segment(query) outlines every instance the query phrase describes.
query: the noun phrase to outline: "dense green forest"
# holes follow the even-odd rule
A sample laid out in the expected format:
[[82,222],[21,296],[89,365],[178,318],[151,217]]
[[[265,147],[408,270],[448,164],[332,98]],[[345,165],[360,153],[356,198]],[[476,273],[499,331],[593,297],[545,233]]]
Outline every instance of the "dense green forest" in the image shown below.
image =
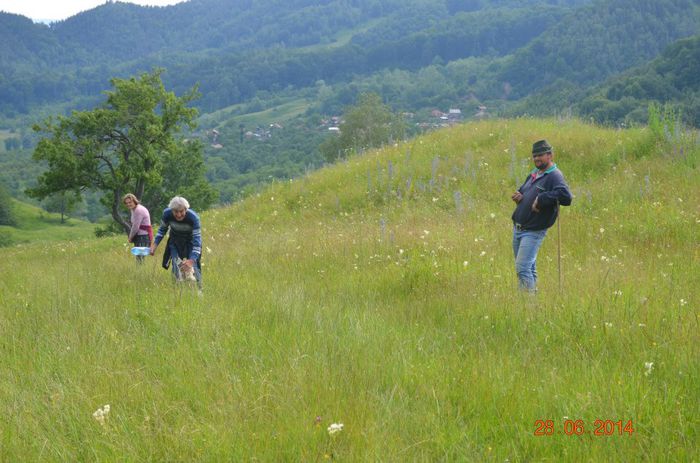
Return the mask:
[[639,122],[645,120],[646,114],[644,109],[649,103],[674,101],[674,105],[684,121],[696,127],[700,127],[700,53],[700,35],[689,39],[681,40],[671,45],[660,57],[645,65],[633,69],[611,79],[603,85],[593,90],[577,106],[580,113],[590,115],[600,122],[614,123],[621,120]]
[[111,3],[50,26],[35,25],[25,18],[13,15],[1,15],[2,30],[9,32],[0,48],[0,63],[5,64],[0,71],[0,114],[24,114],[40,105],[98,94],[105,82],[116,74],[130,74],[157,66],[171,70],[166,83],[177,91],[199,82],[203,91],[200,109],[211,111],[253,98],[257,92],[306,87],[321,79],[334,82],[350,82],[354,76],[371,74],[382,69],[417,69],[438,60],[443,62],[464,57],[504,55],[522,46],[570,11],[572,5],[586,2],[561,2],[564,6],[557,7],[541,2],[498,2],[470,12],[456,11],[451,15],[448,3],[443,1],[340,1],[320,2],[241,2],[202,0],[182,3],[169,8],[145,8],[123,3]]
[[[318,146],[335,135],[331,130],[364,93],[374,93],[406,123],[406,136],[475,117],[567,114],[614,125],[644,122],[649,103],[673,105],[686,123],[699,126],[697,63],[700,4],[691,0],[402,0],[303,0],[277,1],[192,0],[162,8],[112,2],[51,25],[36,24],[22,16],[0,13],[0,129],[5,128],[0,149],[0,176],[13,196],[21,198],[43,167],[29,164],[36,138],[28,127],[48,116],[92,108],[104,99],[103,93],[111,77],[127,77],[161,66],[165,85],[180,95],[197,83],[202,96],[195,103],[200,112],[199,128],[188,135],[204,141],[208,180],[220,191],[220,202],[231,202],[262,183],[297,176],[324,163]],[[458,110],[457,116],[446,121],[449,110]]]
[[[443,1],[372,2],[284,2],[233,2],[202,0],[182,3],[169,8],[145,8],[118,2],[108,4],[50,26],[36,25],[16,15],[2,15],[1,88],[2,114],[25,113],[43,104],[98,94],[105,82],[116,73],[123,75],[159,66],[172,70],[165,83],[180,91],[199,81],[204,94],[199,107],[207,112],[252,99],[257,92],[309,87],[317,81],[349,83],[353,78],[391,69],[415,70],[433,64],[442,64],[469,57],[510,58],[495,62],[482,79],[510,85],[509,99],[518,99],[560,79],[587,85],[653,58],[670,42],[696,33],[700,14],[692,1],[666,0],[661,2],[620,0],[585,2],[474,2],[470,11],[460,11]],[[501,89],[480,85],[471,86],[483,99],[501,97]]]

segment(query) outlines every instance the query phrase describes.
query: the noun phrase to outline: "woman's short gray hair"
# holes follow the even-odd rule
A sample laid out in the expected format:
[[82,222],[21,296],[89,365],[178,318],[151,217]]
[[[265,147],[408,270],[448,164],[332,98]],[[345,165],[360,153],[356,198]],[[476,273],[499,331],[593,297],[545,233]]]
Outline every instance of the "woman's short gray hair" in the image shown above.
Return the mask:
[[188,201],[183,197],[179,196],[176,196],[171,199],[168,207],[172,210],[179,211],[184,209],[185,210],[189,209],[190,206]]

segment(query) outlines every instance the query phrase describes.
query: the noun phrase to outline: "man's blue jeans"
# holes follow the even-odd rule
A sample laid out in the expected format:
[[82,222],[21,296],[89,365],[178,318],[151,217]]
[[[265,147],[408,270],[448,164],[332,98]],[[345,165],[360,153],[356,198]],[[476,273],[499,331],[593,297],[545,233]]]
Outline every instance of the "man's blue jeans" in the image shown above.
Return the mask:
[[518,277],[520,290],[535,291],[537,283],[536,260],[538,251],[546,235],[547,230],[529,231],[525,230],[519,231],[514,227],[513,236],[513,247],[515,259],[515,266]]

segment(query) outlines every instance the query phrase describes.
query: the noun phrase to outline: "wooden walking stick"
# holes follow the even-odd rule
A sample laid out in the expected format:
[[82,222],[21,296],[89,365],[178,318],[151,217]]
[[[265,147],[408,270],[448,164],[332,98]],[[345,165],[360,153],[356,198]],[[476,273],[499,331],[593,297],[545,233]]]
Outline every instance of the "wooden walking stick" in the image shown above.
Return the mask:
[[561,216],[560,212],[559,201],[557,201],[557,207],[558,215],[557,213],[558,245],[558,274],[559,292],[562,293],[562,282],[561,259]]

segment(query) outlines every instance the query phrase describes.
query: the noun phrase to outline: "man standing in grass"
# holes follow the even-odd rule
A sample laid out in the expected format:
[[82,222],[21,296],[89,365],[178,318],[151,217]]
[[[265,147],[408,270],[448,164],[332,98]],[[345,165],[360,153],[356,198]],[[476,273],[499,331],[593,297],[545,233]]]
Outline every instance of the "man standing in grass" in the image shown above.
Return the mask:
[[512,199],[517,205],[512,217],[514,225],[513,236],[513,247],[515,259],[515,266],[519,282],[519,288],[531,292],[536,291],[537,283],[536,260],[538,251],[549,228],[556,222],[560,205],[567,206],[572,203],[572,195],[561,172],[553,161],[553,148],[546,140],[540,140],[533,144],[532,154],[535,167],[530,173],[521,187],[512,195]]

